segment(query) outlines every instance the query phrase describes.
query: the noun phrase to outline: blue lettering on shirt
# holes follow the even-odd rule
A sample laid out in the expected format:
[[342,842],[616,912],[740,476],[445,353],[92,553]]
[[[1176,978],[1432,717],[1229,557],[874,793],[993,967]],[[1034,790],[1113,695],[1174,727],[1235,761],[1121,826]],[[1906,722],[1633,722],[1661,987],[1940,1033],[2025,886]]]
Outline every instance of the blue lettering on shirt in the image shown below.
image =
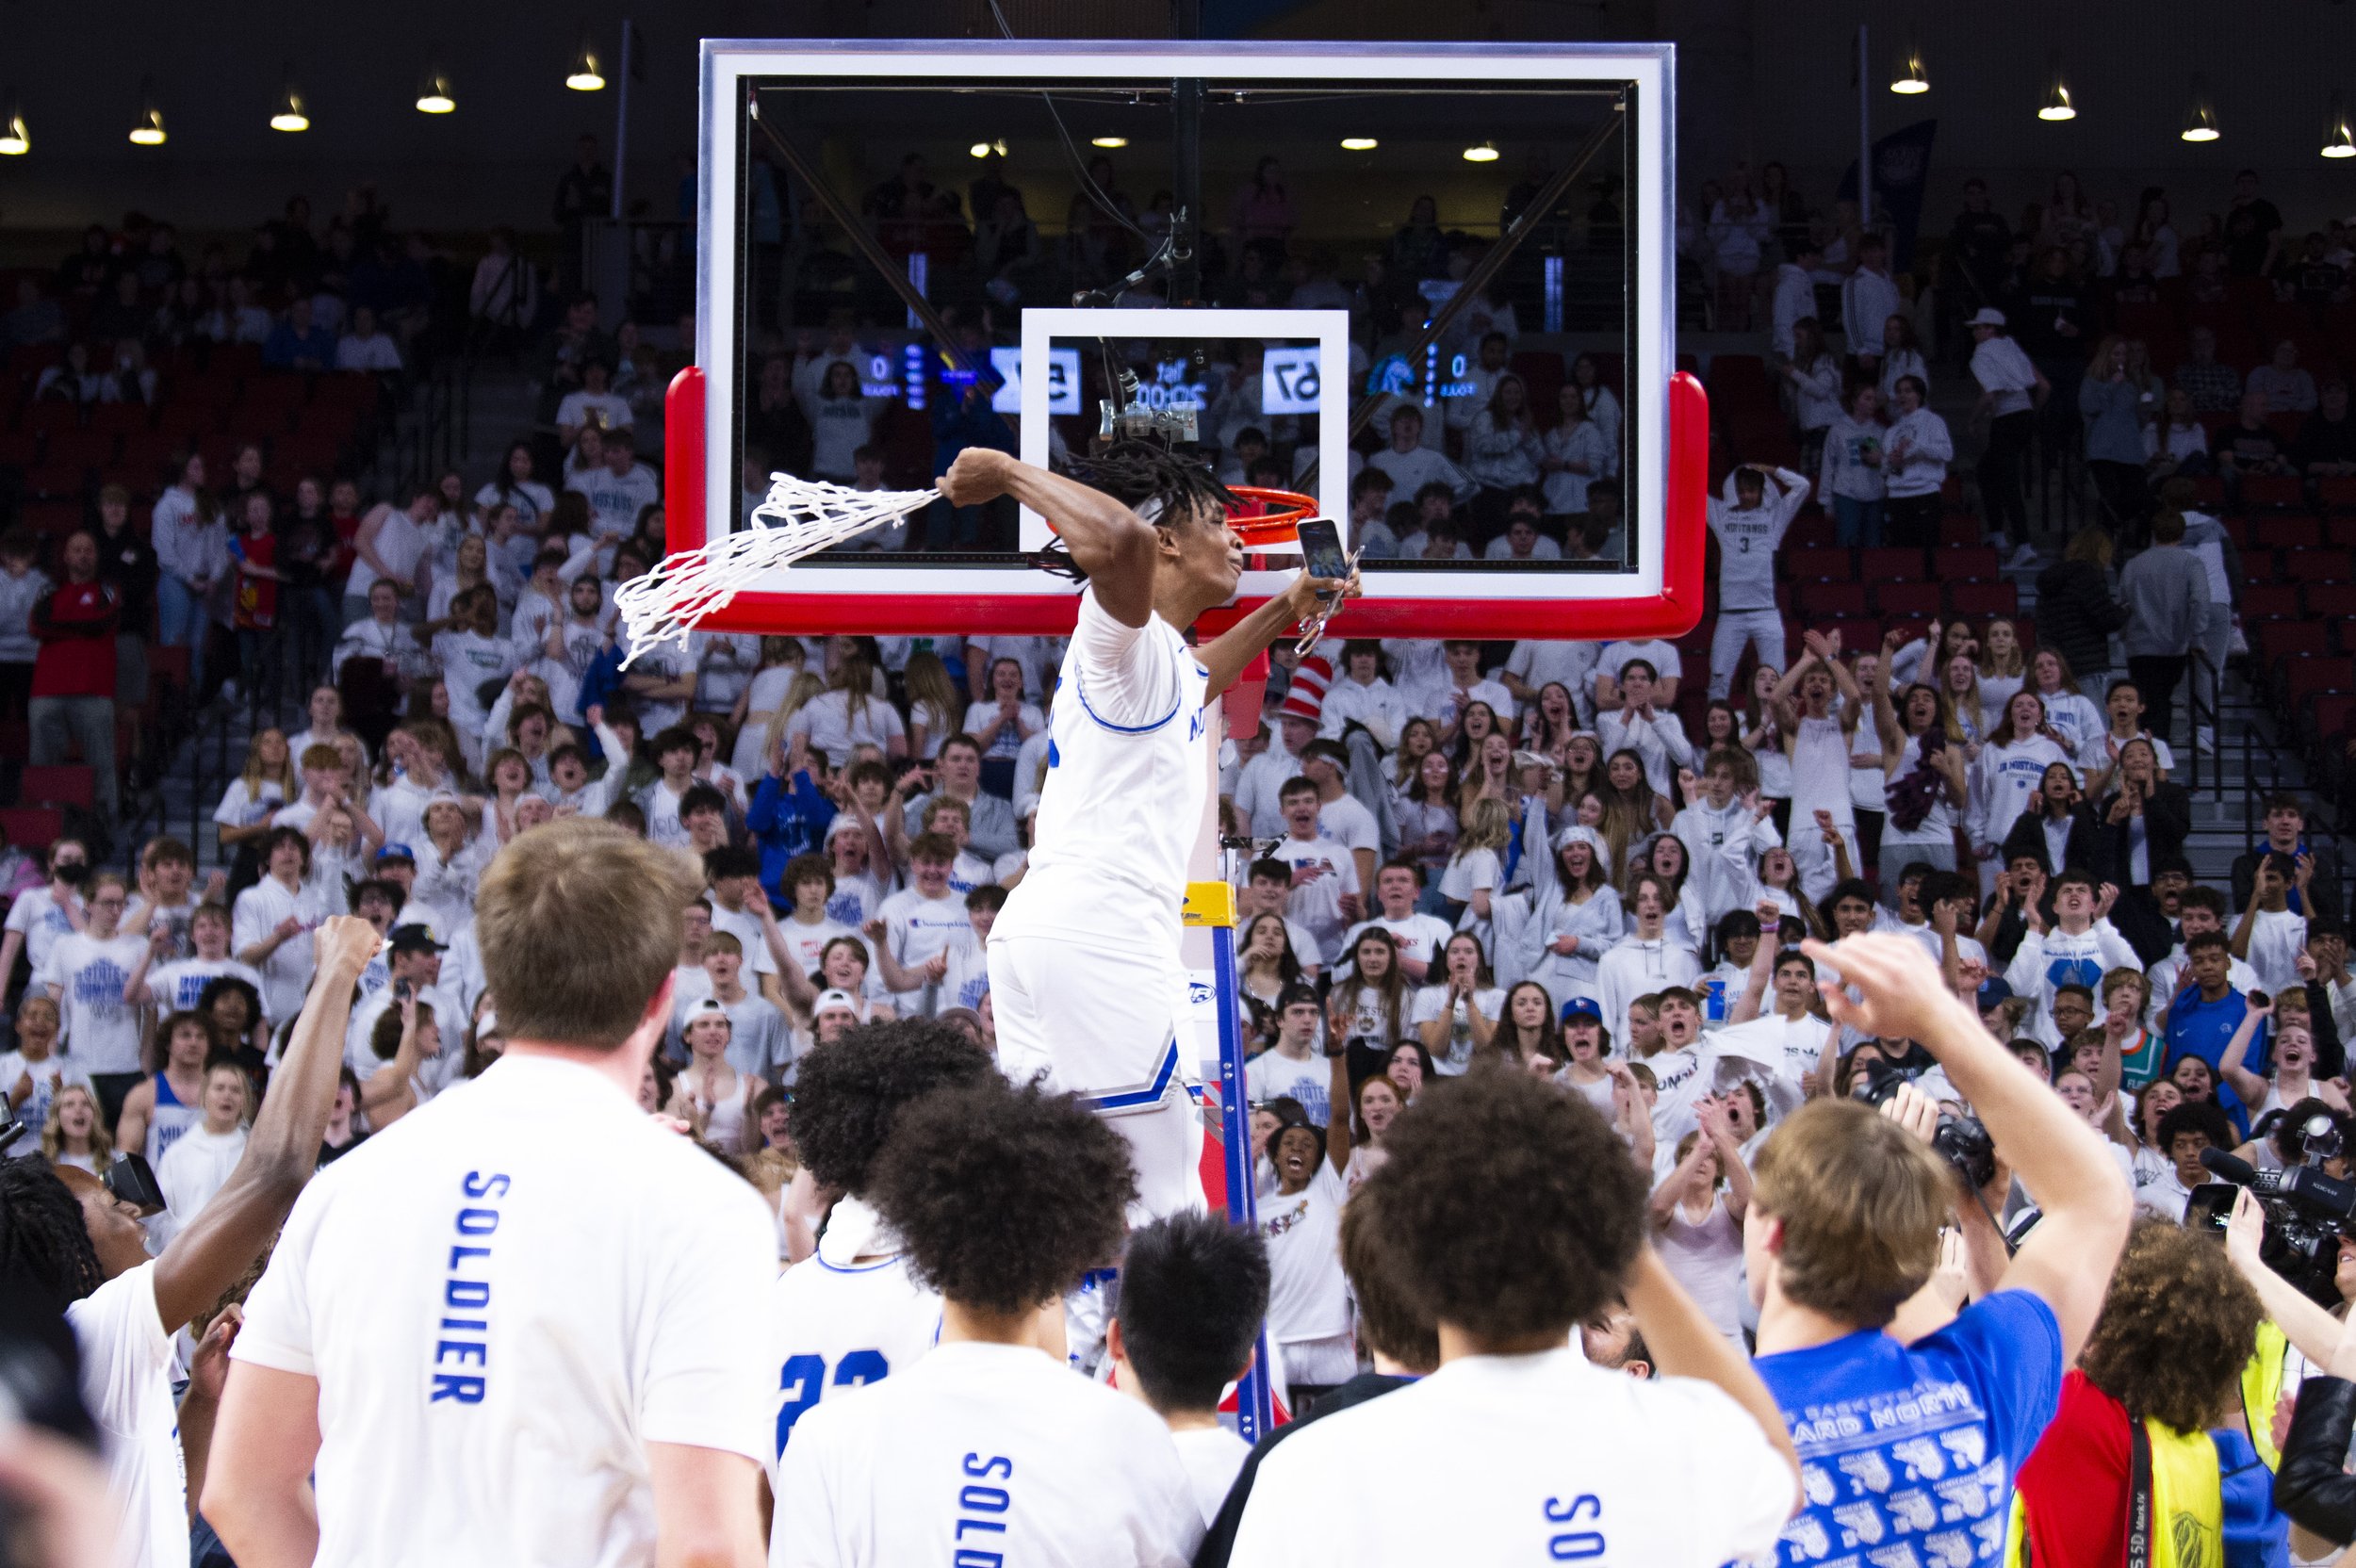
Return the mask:
[[452,1401],[466,1405],[481,1405],[487,1392],[487,1374],[483,1371],[446,1371],[443,1367],[485,1368],[492,1292],[489,1240],[499,1226],[501,1213],[495,1200],[507,1195],[512,1182],[506,1174],[471,1171],[461,1182],[462,1202],[453,1215],[453,1231],[462,1239],[449,1248],[441,1315],[432,1360],[430,1402]]
[[[1013,1473],[1012,1461],[1003,1456],[984,1457],[968,1452],[960,1465],[968,1479],[958,1488],[954,1540],[957,1544],[951,1568],[1003,1568],[1006,1554],[991,1547],[1006,1534],[1006,1516],[1011,1508],[1012,1496],[1008,1487],[988,1484],[990,1480],[1010,1480]],[[969,1533],[978,1538],[976,1546],[964,1545]]]
[[103,1014],[119,1013],[125,1005],[123,993],[129,975],[124,971],[103,956],[80,969],[73,976],[74,1000],[78,1007]]
[[1906,1348],[1875,1328],[1806,1349],[1762,1356],[1753,1363],[1777,1401],[1802,1461],[1803,1508],[1783,1528],[1778,1556],[1785,1568],[1830,1568],[1827,1560],[1872,1563],[1905,1561],[1959,1568],[2003,1561],[2014,1473],[2055,1412],[2063,1369],[2058,1328],[2050,1306],[2025,1291],[2001,1291],[1970,1308],[1944,1330]]

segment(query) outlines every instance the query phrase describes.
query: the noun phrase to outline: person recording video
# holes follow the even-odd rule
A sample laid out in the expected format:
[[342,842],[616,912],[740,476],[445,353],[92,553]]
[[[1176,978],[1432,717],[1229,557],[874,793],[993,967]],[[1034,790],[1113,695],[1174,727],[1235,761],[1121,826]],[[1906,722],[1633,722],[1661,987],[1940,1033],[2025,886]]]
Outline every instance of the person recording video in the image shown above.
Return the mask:
[[[1946,1563],[2001,1562],[2014,1474],[2055,1413],[2063,1375],[2089,1336],[2132,1221],[2131,1195],[2097,1134],[1985,1031],[1975,1013],[1946,988],[1926,950],[1906,935],[1866,933],[1802,949],[1846,983],[1823,988],[1832,1021],[1871,1037],[1915,1041],[1934,1058],[2044,1213],[1988,1293],[1939,1330],[1905,1346],[1882,1330],[1933,1275],[1951,1211],[1986,1245],[1993,1229],[1984,1192],[1971,1193],[1942,1152],[1965,1153],[1970,1137],[1939,1136],[1939,1107],[1908,1086],[1880,1111],[1850,1099],[1815,1100],[1783,1121],[1759,1151],[1743,1241],[1752,1298],[1760,1311],[1756,1367],[1781,1407],[1803,1463],[1806,1504],[1783,1529],[1783,1561],[1811,1562],[1912,1527],[1908,1488],[1873,1483],[1925,1471],[1931,1453],[1970,1459],[1955,1485],[1977,1488],[1966,1522],[1934,1527],[1925,1545]],[[1918,1395],[1927,1385],[1955,1392],[1935,1408]],[[1814,1413],[1834,1407],[1845,1417],[1820,1421]]]

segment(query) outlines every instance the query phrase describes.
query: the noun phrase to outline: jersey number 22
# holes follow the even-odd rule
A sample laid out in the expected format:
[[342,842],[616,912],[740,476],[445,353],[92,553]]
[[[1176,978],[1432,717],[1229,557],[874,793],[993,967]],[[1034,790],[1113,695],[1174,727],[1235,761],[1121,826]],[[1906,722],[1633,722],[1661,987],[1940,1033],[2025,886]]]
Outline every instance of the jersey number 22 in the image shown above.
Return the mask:
[[[818,1403],[827,1380],[826,1360],[821,1356],[804,1353],[789,1357],[782,1365],[780,1379],[781,1401],[776,1423],[776,1448],[780,1456],[798,1419]],[[854,1387],[879,1380],[889,1374],[889,1364],[880,1351],[872,1348],[846,1352],[836,1364],[831,1381],[838,1388]]]

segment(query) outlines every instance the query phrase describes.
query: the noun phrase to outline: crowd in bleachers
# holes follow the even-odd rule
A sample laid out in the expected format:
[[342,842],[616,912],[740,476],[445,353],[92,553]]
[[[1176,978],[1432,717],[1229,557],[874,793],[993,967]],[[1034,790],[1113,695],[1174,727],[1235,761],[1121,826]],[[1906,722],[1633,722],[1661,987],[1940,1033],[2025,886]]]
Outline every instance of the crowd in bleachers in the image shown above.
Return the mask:
[[[2343,226],[2295,239],[2247,176],[2221,213],[2178,232],[2154,190],[2129,225],[2065,176],[2017,227],[1974,182],[1937,259],[1895,274],[1889,237],[1811,210],[1775,171],[1710,191],[1690,235],[1722,330],[1756,329],[1759,351],[1714,353],[1713,592],[1704,623],[1681,638],[1612,643],[1332,639],[1277,662],[1263,720],[1222,755],[1222,820],[1250,840],[1235,941],[1281,1370],[1307,1387],[1344,1381],[1359,1353],[1329,1218],[1382,1159],[1384,1128],[1431,1084],[1497,1060],[1565,1085],[1610,1119],[1654,1185],[1653,1243],[1729,1340],[1755,1324],[1742,1282],[1748,1161],[1789,1113],[1902,1072],[1955,1101],[1920,1043],[1833,1023],[1799,940],[1890,930],[1919,940],[1952,991],[2106,1140],[2143,1210],[2180,1220],[2206,1145],[2282,1166],[2285,1114],[2349,1119],[2345,1044],[2356,1023],[2344,868],[2311,801],[2279,794],[2226,885],[2201,882],[2186,854],[2190,755],[2216,749],[2220,672],[2236,652],[2285,743],[2312,749],[2329,799],[2356,799],[2356,668],[2335,625],[2356,603],[2356,435],[2339,367],[2356,368]],[[652,424],[667,365],[580,293],[534,328],[546,280],[500,236],[472,277],[471,313],[532,336],[547,422],[483,474],[441,473],[372,503],[351,476],[417,355],[447,347],[438,258],[362,200],[319,237],[297,204],[236,263],[217,248],[188,265],[165,224],[93,230],[53,276],[15,275],[0,441],[17,508],[0,545],[0,678],[27,713],[21,800],[87,810],[85,823],[14,811],[0,976],[26,978],[0,1082],[35,1153],[88,1167],[143,1152],[184,1226],[235,1164],[245,1102],[207,1092],[208,1062],[265,1077],[312,976],[312,929],[350,910],[391,939],[360,981],[331,1154],[495,1060],[501,1038],[472,923],[475,886],[503,843],[554,816],[599,815],[700,858],[707,890],[681,911],[677,1016],[642,1098],[777,1182],[793,1165],[784,1105],[805,1054],[859,1021],[928,1015],[992,1042],[985,940],[1025,858],[1048,760],[1061,646],[1047,637],[697,635],[623,663],[613,595],[664,549]],[[1612,560],[1621,550],[1622,363],[1535,338],[1503,287],[1462,314],[1444,346],[1465,368],[1429,407],[1413,376],[1390,387],[1351,460],[1350,537],[1370,559]],[[963,445],[1014,445],[978,384],[941,385],[925,415],[864,384],[893,335],[842,318],[756,333],[746,399],[748,509],[774,467],[871,488],[925,482]],[[1439,282],[1465,277],[1481,247],[1415,213],[1356,279],[1297,241],[1273,164],[1236,196],[1221,301],[1349,305],[1363,375],[1413,340]],[[962,205],[913,159],[865,203],[878,239],[972,271],[945,307],[977,348],[1036,287],[1043,243],[993,163]],[[128,878],[99,868],[140,727],[227,688],[261,697],[263,721],[216,808],[218,870],[170,836],[128,846]],[[1314,419],[1261,417],[1250,348],[1211,370],[1204,454],[1232,482],[1289,483],[1314,453]],[[1117,281],[1166,206],[1125,204],[1118,225],[1076,196],[1063,255]],[[877,548],[969,547],[1000,524],[946,504]]]

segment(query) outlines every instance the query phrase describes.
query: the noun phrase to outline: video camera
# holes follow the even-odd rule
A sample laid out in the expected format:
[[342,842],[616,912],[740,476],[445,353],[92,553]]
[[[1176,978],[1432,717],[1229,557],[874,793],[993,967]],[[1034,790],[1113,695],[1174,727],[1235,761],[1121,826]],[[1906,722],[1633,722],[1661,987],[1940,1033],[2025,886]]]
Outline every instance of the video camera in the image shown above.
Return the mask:
[[2187,1211],[2207,1212],[2220,1229],[2233,1207],[2233,1188],[2248,1188],[2261,1202],[2267,1221],[2260,1260],[2308,1297],[2331,1308],[2342,1300],[2335,1281],[2340,1238],[2356,1216],[2356,1184],[2329,1175],[2321,1165],[2340,1152],[2341,1138],[2331,1117],[2318,1111],[2300,1124],[2303,1163],[2278,1170],[2260,1170],[2232,1153],[2212,1148],[2201,1152],[2201,1164],[2222,1180],[2193,1190]]
[[[1981,1121],[1966,1113],[1942,1107],[1940,1119],[1931,1142],[1933,1148],[1964,1177],[1975,1194],[1994,1180],[1996,1169],[1994,1141]],[[1910,1081],[1907,1074],[1883,1062],[1869,1068],[1867,1076],[1857,1086],[1856,1098],[1878,1108],[1891,1099],[1901,1086]]]

